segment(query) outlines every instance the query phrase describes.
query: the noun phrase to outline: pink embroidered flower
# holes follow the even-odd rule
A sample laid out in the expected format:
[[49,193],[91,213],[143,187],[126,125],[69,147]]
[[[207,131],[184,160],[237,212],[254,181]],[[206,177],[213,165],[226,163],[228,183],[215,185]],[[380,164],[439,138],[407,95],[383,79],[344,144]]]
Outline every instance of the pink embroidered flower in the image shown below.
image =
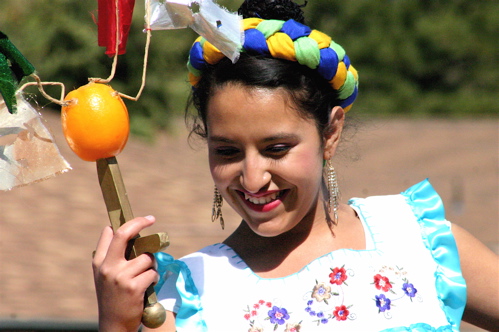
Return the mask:
[[256,310],[252,310],[254,311],[251,311],[251,316],[256,316],[257,315],[257,311]]
[[285,332],[299,332],[301,328],[300,324],[289,324],[289,322],[286,326]]
[[327,285],[324,283],[319,283],[314,286],[311,297],[314,298],[319,302],[324,301],[327,303],[327,299],[331,298],[331,287]]
[[272,308],[272,303],[270,302],[266,302],[266,306],[270,308],[271,306]]
[[339,268],[337,267],[333,269],[331,274],[329,274],[330,279],[330,283],[333,284],[340,285],[344,283],[347,278],[346,271],[343,267]]
[[244,317],[247,321],[248,320],[251,318],[251,315],[247,313],[247,314],[244,315]]
[[346,306],[342,305],[340,306],[335,307],[335,309],[333,313],[333,316],[339,321],[344,321],[348,318],[349,312],[348,308]]
[[381,274],[378,274],[374,276],[374,282],[375,286],[378,290],[382,290],[385,292],[389,291],[392,287],[392,286],[388,278],[380,275]]
[[261,300],[257,303],[261,305],[265,304],[265,301],[264,300]]

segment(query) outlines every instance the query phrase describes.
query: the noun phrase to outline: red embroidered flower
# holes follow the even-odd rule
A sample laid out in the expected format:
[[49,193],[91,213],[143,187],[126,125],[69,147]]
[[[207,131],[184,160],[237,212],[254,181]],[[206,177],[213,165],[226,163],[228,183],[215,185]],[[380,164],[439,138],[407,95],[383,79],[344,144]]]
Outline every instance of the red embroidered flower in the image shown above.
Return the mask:
[[337,267],[333,269],[331,274],[329,274],[330,279],[330,283],[333,284],[339,285],[343,284],[346,279],[347,279],[346,271],[343,267],[339,268]]
[[349,311],[346,306],[342,305],[340,306],[335,307],[335,309],[333,313],[333,316],[339,321],[344,321],[348,318],[349,312]]
[[257,315],[257,311],[256,310],[252,310],[254,311],[251,311],[251,316],[256,316]]
[[374,282],[375,286],[378,290],[382,290],[385,292],[389,291],[392,287],[392,286],[388,278],[380,275],[381,274],[378,274],[374,276]]
[[246,320],[249,320],[251,316],[250,314],[245,314],[244,317]]

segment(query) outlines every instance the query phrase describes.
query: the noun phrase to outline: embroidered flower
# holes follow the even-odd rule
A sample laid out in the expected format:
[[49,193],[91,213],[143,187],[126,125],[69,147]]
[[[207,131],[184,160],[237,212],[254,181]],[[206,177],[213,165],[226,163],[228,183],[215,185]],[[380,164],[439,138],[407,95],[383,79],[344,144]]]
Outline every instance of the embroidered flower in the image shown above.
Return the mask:
[[253,326],[247,331],[250,332],[264,332],[263,328]]
[[375,286],[378,290],[382,290],[385,292],[389,291],[392,287],[392,286],[388,278],[380,275],[381,274],[378,274],[374,276],[374,282]]
[[390,307],[391,301],[388,297],[387,299],[384,294],[380,294],[379,296],[375,296],[376,305],[378,308],[380,313],[391,309]]
[[269,319],[270,317],[270,322],[273,324],[283,325],[288,318],[290,317],[286,309],[284,308],[280,308],[276,306],[272,306],[274,307],[268,312]]
[[414,287],[412,283],[405,282],[407,283],[404,283],[402,288],[406,295],[410,297],[412,301],[413,296],[414,298],[417,292],[417,289]]
[[285,332],[299,332],[301,328],[301,325],[299,324],[289,324],[289,322],[286,326]]
[[337,267],[333,269],[331,274],[329,274],[330,279],[330,283],[333,284],[340,285],[344,283],[346,284],[345,281],[347,278],[346,270],[345,270],[343,266],[340,268]]
[[323,301],[327,304],[327,299],[331,298],[331,287],[327,285],[324,283],[317,283],[314,287],[311,296],[315,299],[320,302]]
[[333,312],[333,316],[335,317],[337,321],[343,321],[347,319],[349,314],[349,311],[347,307],[343,305],[339,306],[336,306],[334,311]]

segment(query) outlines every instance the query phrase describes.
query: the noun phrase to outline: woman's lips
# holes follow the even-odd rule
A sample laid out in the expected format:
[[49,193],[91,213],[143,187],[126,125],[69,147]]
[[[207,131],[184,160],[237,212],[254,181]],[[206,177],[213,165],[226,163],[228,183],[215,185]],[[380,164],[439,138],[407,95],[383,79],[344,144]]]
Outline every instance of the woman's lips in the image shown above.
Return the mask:
[[267,212],[272,210],[282,203],[282,201],[287,194],[288,190],[283,190],[265,194],[266,193],[261,194],[253,195],[246,192],[237,191],[240,196],[244,202],[251,210],[259,212]]

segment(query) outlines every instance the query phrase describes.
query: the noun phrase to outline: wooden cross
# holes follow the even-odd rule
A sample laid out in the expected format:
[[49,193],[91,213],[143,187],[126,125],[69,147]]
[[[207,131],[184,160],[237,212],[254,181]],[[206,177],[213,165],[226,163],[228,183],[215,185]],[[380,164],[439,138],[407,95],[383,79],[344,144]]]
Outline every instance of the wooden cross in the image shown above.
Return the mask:
[[[119,167],[118,163],[115,157],[111,157],[97,160],[97,169],[99,181],[113,231],[115,231],[126,222],[134,218]],[[164,250],[169,244],[168,234],[164,233],[158,233],[142,237],[140,235],[129,241],[125,254],[126,259],[130,260],[138,256],[143,253],[155,253]],[[166,318],[166,314],[165,310],[161,304],[157,302],[156,292],[151,284],[146,291],[144,298],[144,310],[142,318],[142,323],[147,327],[152,328],[156,328],[162,325]]]

